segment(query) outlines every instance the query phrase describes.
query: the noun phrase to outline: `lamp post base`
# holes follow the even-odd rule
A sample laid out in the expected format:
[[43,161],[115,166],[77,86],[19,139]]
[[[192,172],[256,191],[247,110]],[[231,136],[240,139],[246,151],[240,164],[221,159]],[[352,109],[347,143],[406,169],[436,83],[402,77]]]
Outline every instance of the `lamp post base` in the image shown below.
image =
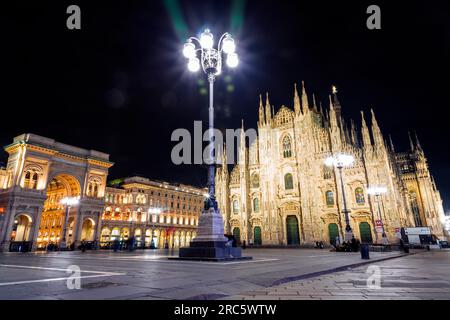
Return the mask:
[[227,245],[228,240],[224,235],[224,226],[222,217],[220,211],[214,208],[210,208],[203,211],[201,216],[200,216],[197,235],[190,243],[190,247],[180,248],[179,251],[179,257],[172,257],[168,259],[196,260],[203,261],[224,261],[240,259],[253,259],[250,257],[242,257],[242,250],[238,247],[232,247]]

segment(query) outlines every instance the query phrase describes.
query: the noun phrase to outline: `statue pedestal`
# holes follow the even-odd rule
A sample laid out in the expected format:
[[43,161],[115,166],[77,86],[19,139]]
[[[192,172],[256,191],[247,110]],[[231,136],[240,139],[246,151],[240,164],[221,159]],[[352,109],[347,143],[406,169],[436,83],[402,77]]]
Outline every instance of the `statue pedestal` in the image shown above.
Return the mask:
[[190,247],[180,248],[179,251],[179,257],[173,257],[168,259],[194,260],[205,261],[224,261],[240,259],[253,259],[250,257],[242,257],[242,248],[227,246],[228,239],[224,235],[224,226],[222,217],[219,210],[215,210],[214,208],[211,208],[203,211],[199,219],[197,235],[190,243]]

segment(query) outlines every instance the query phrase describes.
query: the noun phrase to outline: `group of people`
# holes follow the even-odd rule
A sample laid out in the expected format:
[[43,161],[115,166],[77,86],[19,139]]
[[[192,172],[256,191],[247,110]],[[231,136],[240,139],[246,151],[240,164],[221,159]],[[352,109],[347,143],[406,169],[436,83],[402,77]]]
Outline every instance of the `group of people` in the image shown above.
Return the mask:
[[338,252],[358,252],[360,249],[360,245],[361,245],[360,241],[353,236],[352,235],[352,239],[349,241],[345,241],[341,244],[339,243],[339,239],[337,238],[332,244],[334,248],[333,250],[337,251]]

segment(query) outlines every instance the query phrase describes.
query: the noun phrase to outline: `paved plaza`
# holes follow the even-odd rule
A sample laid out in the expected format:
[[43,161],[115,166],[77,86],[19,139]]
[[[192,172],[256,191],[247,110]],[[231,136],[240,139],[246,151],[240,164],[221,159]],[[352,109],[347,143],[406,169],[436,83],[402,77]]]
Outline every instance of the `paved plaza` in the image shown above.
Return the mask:
[[[0,253],[0,299],[270,299],[337,299],[420,298],[450,298],[450,251],[430,252],[419,252],[406,256],[398,252],[384,253],[371,253],[371,260],[362,260],[359,253],[339,253],[316,249],[246,249],[243,254],[253,256],[253,260],[227,262],[223,263],[169,260],[168,256],[176,256],[178,251],[151,250],[127,252],[98,251],[94,252]],[[381,268],[381,289],[368,289],[366,283],[369,276],[366,272],[368,266],[376,265]],[[81,289],[68,289],[67,278],[73,274],[66,271],[72,265],[80,268]]]

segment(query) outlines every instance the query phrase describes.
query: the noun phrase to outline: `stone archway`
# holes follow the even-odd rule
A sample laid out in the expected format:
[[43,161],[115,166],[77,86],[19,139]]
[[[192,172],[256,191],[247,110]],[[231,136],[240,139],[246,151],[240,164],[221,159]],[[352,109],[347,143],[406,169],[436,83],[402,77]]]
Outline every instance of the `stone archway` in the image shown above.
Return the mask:
[[94,241],[95,227],[95,222],[90,218],[88,218],[83,221],[81,235],[81,240],[88,241]]
[[[58,244],[63,237],[63,232],[66,221],[66,207],[62,204],[61,200],[66,197],[80,197],[81,193],[81,185],[79,181],[75,176],[66,173],[62,173],[54,176],[49,182],[46,189],[46,199],[44,203],[39,229],[39,234],[37,244],[38,248],[45,248],[49,243]],[[78,208],[74,206],[70,207],[69,216],[72,216],[69,220],[69,225],[66,229],[66,239],[68,240],[68,244],[74,241],[74,234],[70,227],[70,223],[73,230],[74,226],[74,218]]]
[[13,229],[11,233],[11,241],[19,242],[26,241],[30,241],[30,232],[32,224],[32,219],[29,215],[25,214],[18,214],[15,218],[14,220],[14,224]]

